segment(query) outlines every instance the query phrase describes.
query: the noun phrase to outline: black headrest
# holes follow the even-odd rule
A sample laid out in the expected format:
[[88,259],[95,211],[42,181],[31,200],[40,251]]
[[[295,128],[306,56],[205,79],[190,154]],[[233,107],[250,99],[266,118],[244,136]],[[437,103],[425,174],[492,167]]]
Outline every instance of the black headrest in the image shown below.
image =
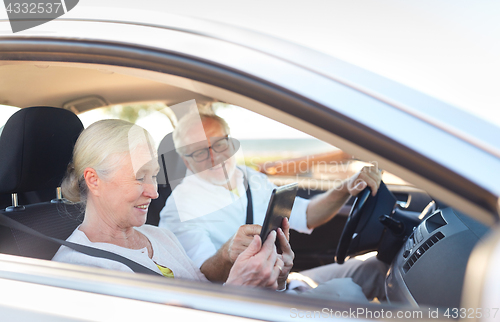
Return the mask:
[[48,107],[32,107],[22,109],[11,116],[5,125],[0,137],[0,193],[26,192],[58,187],[65,173],[67,166],[71,159],[74,145],[84,126],[76,115],[70,111],[58,108]]
[[160,167],[160,171],[158,175],[158,184],[170,184],[172,190],[176,185],[180,183],[181,179],[184,178],[187,169],[181,157],[176,152],[173,140],[173,133],[171,132],[164,137],[160,143],[158,149],[158,160]]

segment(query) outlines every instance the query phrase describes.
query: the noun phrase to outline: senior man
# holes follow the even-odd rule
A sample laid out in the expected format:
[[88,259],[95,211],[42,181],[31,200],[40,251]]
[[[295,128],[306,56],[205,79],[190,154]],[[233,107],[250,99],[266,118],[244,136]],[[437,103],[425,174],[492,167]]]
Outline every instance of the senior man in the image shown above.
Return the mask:
[[[160,227],[167,227],[174,232],[189,256],[210,281],[225,281],[232,266],[237,257],[250,243],[254,235],[259,234],[264,217],[274,185],[264,175],[246,167],[237,167],[236,163],[234,142],[229,138],[230,130],[225,120],[216,115],[201,112],[187,114],[179,122],[173,134],[175,147],[188,169],[185,178],[172,192],[160,214]],[[311,233],[313,229],[331,220],[350,197],[356,195],[368,185],[375,195],[381,180],[380,171],[366,167],[352,177],[346,180],[339,186],[309,200],[296,197],[289,222],[291,228],[303,233]],[[360,286],[368,299],[385,297],[384,284],[387,265],[371,257],[365,262],[350,258],[344,265],[332,264],[301,272],[305,276],[312,278],[317,283],[322,283],[332,279],[349,277]],[[253,224],[245,224],[248,220],[247,208],[250,195],[253,214]],[[249,185],[251,194],[245,191]]]

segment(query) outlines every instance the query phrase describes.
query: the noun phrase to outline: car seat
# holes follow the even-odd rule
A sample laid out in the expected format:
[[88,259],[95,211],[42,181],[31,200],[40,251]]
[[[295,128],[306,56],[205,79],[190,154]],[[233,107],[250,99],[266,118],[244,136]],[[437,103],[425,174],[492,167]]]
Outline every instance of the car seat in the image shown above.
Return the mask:
[[148,211],[147,224],[155,225],[158,226],[160,218],[159,214],[164,206],[167,199],[170,195],[173,189],[181,182],[185,175],[187,169],[181,157],[176,152],[173,140],[173,133],[171,132],[162,139],[158,148],[158,160],[160,167],[160,171],[157,178],[158,182],[158,189],[159,197],[151,202]]
[[[5,125],[0,140],[0,194],[12,194],[13,205],[0,211],[4,215],[44,234],[55,238],[66,239],[81,222],[83,216],[81,206],[65,203],[60,193],[57,197],[56,192],[66,171],[67,166],[71,159],[74,145],[84,126],[75,114],[67,110],[50,107],[32,107],[22,109],[11,116]],[[0,252],[10,254],[46,259],[51,259],[59,247],[59,245],[27,234],[16,230],[0,226]],[[17,201],[17,194],[35,191],[46,191],[51,189],[55,200],[26,205],[19,205]]]

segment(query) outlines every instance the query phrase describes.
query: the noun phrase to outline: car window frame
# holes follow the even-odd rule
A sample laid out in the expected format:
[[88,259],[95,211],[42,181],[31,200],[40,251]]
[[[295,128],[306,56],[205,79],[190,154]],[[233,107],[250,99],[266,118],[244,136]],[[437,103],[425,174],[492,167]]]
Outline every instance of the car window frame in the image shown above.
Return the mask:
[[[10,42],[9,51],[4,58],[16,60],[42,60],[51,61],[61,59],[46,51],[56,51],[66,60],[85,63],[89,62],[101,64],[136,68],[180,76],[209,84],[260,102],[265,106],[272,106],[277,110],[291,115],[317,127],[321,130],[331,132],[362,147],[371,147],[375,152],[385,156],[391,151],[397,151],[391,160],[397,164],[417,156],[418,162],[412,161],[410,165],[415,172],[426,178],[431,178],[433,174],[440,171],[444,172],[439,178],[446,179],[454,173],[428,158],[406,148],[402,148],[400,144],[385,136],[325,105],[296,93],[286,88],[238,71],[225,68],[211,62],[169,51],[161,51],[149,48],[139,48],[124,44],[107,44],[85,41],[79,43],[69,40],[62,41],[43,39],[23,39]],[[460,176],[454,183],[463,188],[458,195],[465,198],[492,216],[496,210],[496,198],[492,193]],[[308,304],[301,298],[299,305],[310,307],[322,302]],[[77,274],[80,270],[73,267],[65,267]],[[74,288],[75,282],[71,277],[71,282],[65,286]],[[475,194],[467,196],[467,191],[477,189]],[[473,198],[479,193],[484,193],[484,198]],[[88,47],[92,47],[95,53],[88,53]],[[494,198],[494,209],[490,200],[486,198]],[[315,122],[316,117],[322,120],[319,124]],[[387,148],[389,152],[378,152]],[[249,297],[254,301],[259,297]],[[130,278],[129,274],[122,282]],[[26,282],[30,277],[24,276]],[[341,306],[341,302],[333,304]],[[40,279],[37,283],[44,283]],[[2,40],[0,43],[9,43]],[[255,292],[260,296],[261,292]]]
[[[87,62],[136,68],[179,76],[220,88],[254,100],[274,109],[283,112],[309,126],[326,131],[339,139],[339,144],[335,144],[350,154],[354,145],[358,156],[369,158],[376,156],[381,167],[395,167],[391,172],[403,178],[409,175],[412,182],[423,186],[431,193],[440,193],[452,200],[456,207],[490,224],[497,219],[497,196],[491,186],[483,187],[481,181],[474,181],[472,172],[468,178],[440,164],[437,160],[405,146],[393,138],[343,114],[338,110],[324,104],[328,102],[319,102],[279,85],[249,74],[183,53],[112,43],[107,43],[84,40],[77,42],[70,40],[41,39],[0,40],[9,50],[3,53],[3,59],[11,60],[57,60],[54,52],[64,56],[66,61]],[[453,139],[454,143],[459,144],[464,148],[473,148],[469,151],[484,155],[484,151],[472,147],[459,139]],[[309,73],[311,78],[332,84],[332,80],[325,80],[322,76]],[[441,132],[441,139],[445,138],[452,139],[448,133]],[[423,124],[421,120],[413,120],[419,125],[430,126]],[[495,161],[500,165],[500,159],[491,159]],[[91,46],[93,54],[88,52]],[[356,94],[364,98],[363,93]],[[405,172],[399,165],[404,165]],[[378,106],[385,104],[379,101]],[[299,121],[296,126],[301,126]]]

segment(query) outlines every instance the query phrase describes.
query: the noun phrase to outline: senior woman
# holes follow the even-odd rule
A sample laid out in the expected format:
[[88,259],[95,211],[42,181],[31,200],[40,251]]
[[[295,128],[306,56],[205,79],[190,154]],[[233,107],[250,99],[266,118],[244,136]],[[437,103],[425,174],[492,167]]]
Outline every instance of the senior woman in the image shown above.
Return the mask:
[[[174,235],[169,230],[145,224],[150,201],[158,197],[156,178],[159,168],[151,137],[147,131],[140,127],[122,120],[103,120],[93,124],[83,131],[75,144],[72,161],[62,184],[63,195],[68,200],[85,205],[85,215],[82,223],[67,240],[76,243],[101,249],[123,256],[167,277],[181,278],[202,281],[208,280],[191,261]],[[278,237],[281,245],[284,245],[283,254],[277,255],[275,244],[276,234],[272,233],[264,243],[256,235],[246,250],[239,255],[232,268],[226,283],[236,285],[260,286],[275,289],[283,289],[293,260],[293,255],[287,239],[288,232],[286,228],[284,235],[281,231]],[[52,260],[123,271],[133,271],[126,264],[109,259],[89,256],[62,245]]]

